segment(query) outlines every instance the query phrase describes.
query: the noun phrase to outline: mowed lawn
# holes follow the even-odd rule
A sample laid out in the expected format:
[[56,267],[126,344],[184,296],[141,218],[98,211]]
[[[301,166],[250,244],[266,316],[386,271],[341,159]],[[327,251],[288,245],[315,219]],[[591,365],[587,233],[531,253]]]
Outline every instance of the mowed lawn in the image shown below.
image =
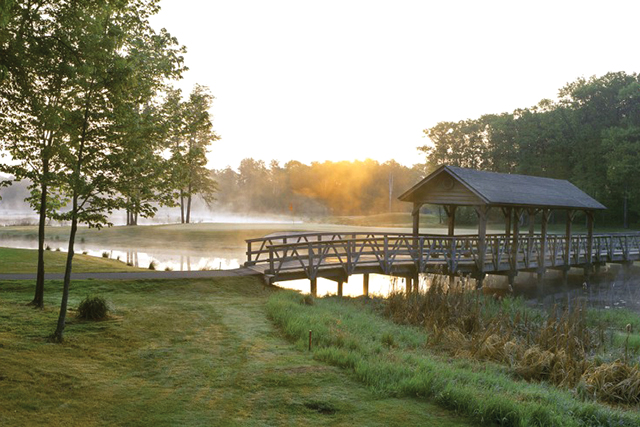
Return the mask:
[[54,330],[61,289],[61,282],[47,282],[46,309],[41,311],[24,306],[32,298],[33,284],[29,282],[0,282],[0,425],[92,426],[96,425],[159,426],[205,425],[220,426],[302,425],[361,426],[452,426],[469,425],[466,421],[421,399],[388,397],[374,392],[356,380],[347,371],[315,361],[308,352],[298,350],[283,338],[267,317],[265,306],[267,298],[275,291],[252,278],[227,278],[213,280],[114,282],[80,281],[72,283],[70,307],[75,308],[87,294],[101,294],[114,305],[113,318],[100,322],[78,321],[70,310],[65,344],[50,344],[46,337]]
[[[37,273],[37,260],[38,252],[35,250],[8,248],[0,247],[0,274],[7,273]],[[72,271],[76,273],[95,272],[114,272],[139,271],[140,269],[128,266],[123,262],[115,260],[90,256],[76,253],[74,259]],[[49,251],[45,251],[45,265],[46,273],[62,273],[65,269],[67,254],[63,252]]]

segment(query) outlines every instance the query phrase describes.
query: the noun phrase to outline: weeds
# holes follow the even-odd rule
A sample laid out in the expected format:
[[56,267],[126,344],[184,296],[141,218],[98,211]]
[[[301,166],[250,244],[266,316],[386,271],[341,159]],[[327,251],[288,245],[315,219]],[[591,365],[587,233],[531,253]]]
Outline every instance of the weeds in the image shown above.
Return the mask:
[[[631,345],[632,323],[626,324],[626,338],[619,337],[622,360],[601,361],[594,357],[605,349],[606,335],[602,323],[597,327],[593,326],[594,315],[587,316],[586,303],[576,303],[571,310],[556,306],[548,313],[525,307],[522,301],[507,298],[499,300],[470,291],[464,280],[459,287],[451,288],[437,275],[426,292],[414,294],[394,293],[380,303],[383,314],[397,323],[414,325],[425,328],[431,337],[429,345],[452,356],[497,362],[506,365],[518,376],[529,381],[545,381],[560,387],[573,388],[580,384],[588,394],[604,401],[635,404],[640,402],[640,370],[637,364],[628,365],[630,348],[637,349],[634,339]],[[615,347],[614,335],[611,335],[611,348]]]
[[100,296],[88,296],[79,304],[77,312],[77,317],[86,320],[103,320],[107,318],[110,310],[109,305],[106,299]]

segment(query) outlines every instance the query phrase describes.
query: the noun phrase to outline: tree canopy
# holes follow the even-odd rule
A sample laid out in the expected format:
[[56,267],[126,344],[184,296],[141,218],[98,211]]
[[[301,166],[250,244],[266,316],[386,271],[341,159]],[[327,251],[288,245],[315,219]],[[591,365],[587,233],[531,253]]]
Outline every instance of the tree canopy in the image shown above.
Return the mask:
[[623,223],[628,211],[629,218],[637,222],[640,214],[640,193],[630,190],[640,175],[640,75],[635,73],[613,72],[599,77],[581,78],[560,88],[557,101],[543,100],[535,106],[516,110],[511,113],[491,114],[456,122],[442,122],[423,131],[433,143],[418,148],[427,155],[427,169],[432,170],[440,164],[455,165],[499,172],[528,174],[569,180],[608,207],[600,218],[608,223]]

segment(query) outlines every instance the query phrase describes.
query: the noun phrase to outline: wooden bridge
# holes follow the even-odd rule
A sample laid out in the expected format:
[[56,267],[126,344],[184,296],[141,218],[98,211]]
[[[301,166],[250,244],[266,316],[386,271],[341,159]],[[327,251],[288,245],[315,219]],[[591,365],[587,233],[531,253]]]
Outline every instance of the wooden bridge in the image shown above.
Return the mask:
[[480,278],[485,274],[512,275],[516,272],[538,272],[548,269],[566,270],[573,267],[587,268],[608,263],[629,263],[640,260],[640,233],[610,234],[597,234],[592,236],[591,246],[587,234],[574,235],[568,240],[564,235],[521,235],[517,238],[504,234],[491,234],[486,236],[483,250],[477,235],[443,236],[439,235],[388,233],[357,233],[308,233],[273,235],[262,238],[247,240],[247,260],[245,265],[261,272],[271,283],[305,278],[311,280],[311,291],[314,292],[317,278],[322,277],[341,283],[346,282],[351,275],[372,273],[403,277],[411,279],[420,273],[459,274]]
[[[364,289],[366,294],[369,273],[406,277],[408,290],[421,273],[441,273],[453,277],[458,274],[469,275],[476,279],[480,288],[487,273],[506,275],[511,286],[518,271],[536,272],[540,286],[546,269],[560,269],[566,282],[568,270],[573,267],[583,267],[587,282],[593,269],[605,263],[630,263],[640,260],[640,233],[608,234],[594,234],[594,212],[607,208],[566,180],[488,172],[449,166],[441,166],[398,198],[403,201],[413,203],[413,229],[411,234],[353,233],[306,233],[275,235],[247,241],[247,266],[262,272],[270,282],[307,278],[311,281],[311,292],[315,294],[317,277],[324,277],[338,282],[339,295],[343,284],[352,274],[365,274]],[[424,204],[442,205],[449,219],[447,236],[420,233],[420,212]],[[456,210],[462,206],[471,207],[478,217],[478,235],[454,235]],[[551,214],[558,211],[565,212],[565,233],[560,235],[546,233]],[[492,211],[498,218],[504,216],[505,234],[487,234],[487,227]],[[577,214],[583,214],[587,224],[587,234],[572,234],[572,224]],[[527,218],[528,233],[520,233],[520,227]],[[535,217],[540,218],[540,233],[535,232]]]

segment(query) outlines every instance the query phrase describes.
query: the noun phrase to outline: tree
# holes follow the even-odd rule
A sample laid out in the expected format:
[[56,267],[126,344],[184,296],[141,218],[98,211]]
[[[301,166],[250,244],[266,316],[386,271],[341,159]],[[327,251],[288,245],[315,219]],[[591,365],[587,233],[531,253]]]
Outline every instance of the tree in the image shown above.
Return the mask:
[[32,195],[29,199],[30,204],[39,213],[38,242],[38,262],[35,294],[31,304],[42,309],[44,303],[44,247],[47,210],[58,204],[59,200],[49,200],[51,187],[56,185],[57,162],[58,148],[62,142],[64,111],[69,107],[71,100],[65,86],[65,81],[72,77],[72,69],[69,65],[77,54],[65,41],[65,15],[60,1],[51,1],[15,3],[12,8],[11,19],[7,19],[0,38],[5,78],[0,86],[0,95],[5,113],[0,116],[0,127],[3,132],[4,148],[17,164],[10,166],[0,164],[0,170],[10,173],[18,180],[27,179],[31,182]]
[[207,87],[197,84],[186,102],[180,102],[178,98],[179,92],[170,93],[167,103],[178,111],[181,120],[173,122],[172,147],[172,161],[174,168],[174,182],[181,210],[181,223],[190,223],[192,199],[193,195],[198,194],[209,204],[215,199],[216,183],[212,178],[210,171],[206,168],[206,154],[211,143],[219,138],[212,129],[211,116],[209,111],[214,98]]
[[[76,233],[79,223],[98,228],[109,224],[108,215],[115,210],[127,207],[127,200],[114,183],[126,182],[127,161],[136,140],[123,135],[122,118],[131,104],[130,93],[141,81],[149,79],[156,81],[180,76],[181,48],[175,46],[176,41],[165,32],[157,34],[148,25],[148,17],[158,10],[157,1],[134,1],[70,3],[65,9],[66,43],[77,52],[77,58],[72,64],[72,77],[65,84],[74,102],[64,115],[65,143],[60,152],[63,169],[61,181],[64,190],[69,196],[71,205],[69,211],[56,213],[56,218],[69,221],[71,225],[60,312],[56,329],[52,338],[56,341],[62,341],[65,324]],[[146,67],[139,62],[140,56],[153,57],[156,53],[166,59],[164,68]],[[155,94],[151,87],[145,94],[147,100]],[[133,54],[137,52],[144,51],[144,55]]]

